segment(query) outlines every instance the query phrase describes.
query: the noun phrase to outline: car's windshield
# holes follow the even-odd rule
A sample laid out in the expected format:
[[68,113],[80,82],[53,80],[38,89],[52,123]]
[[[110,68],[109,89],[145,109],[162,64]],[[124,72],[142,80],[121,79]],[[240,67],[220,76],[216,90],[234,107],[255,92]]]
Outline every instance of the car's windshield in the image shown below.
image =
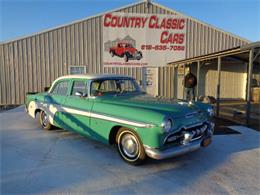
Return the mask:
[[113,95],[120,94],[137,93],[142,91],[134,79],[130,79],[126,78],[126,79],[113,78],[111,79],[99,79],[92,81],[91,86],[91,94],[92,96],[96,96]]

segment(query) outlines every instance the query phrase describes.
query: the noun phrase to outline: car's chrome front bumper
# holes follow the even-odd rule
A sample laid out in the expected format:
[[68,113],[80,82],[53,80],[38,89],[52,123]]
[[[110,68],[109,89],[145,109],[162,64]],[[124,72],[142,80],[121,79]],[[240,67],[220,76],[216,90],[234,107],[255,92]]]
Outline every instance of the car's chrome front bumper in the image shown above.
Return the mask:
[[150,158],[157,159],[163,159],[172,157],[176,156],[190,152],[194,151],[200,148],[201,147],[205,147],[209,145],[211,143],[212,135],[214,131],[214,123],[208,123],[210,124],[208,129],[207,130],[207,134],[200,138],[200,139],[192,141],[188,143],[179,145],[180,146],[174,146],[170,148],[163,150],[153,148],[146,146],[144,146],[147,157],[148,155]]

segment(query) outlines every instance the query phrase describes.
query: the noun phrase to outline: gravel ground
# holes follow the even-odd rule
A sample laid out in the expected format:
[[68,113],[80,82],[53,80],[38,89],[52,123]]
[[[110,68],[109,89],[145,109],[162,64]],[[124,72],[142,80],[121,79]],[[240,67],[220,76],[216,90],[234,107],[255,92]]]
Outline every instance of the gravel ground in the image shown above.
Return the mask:
[[82,137],[76,134],[62,130],[50,131],[44,131],[40,129],[36,121],[29,117],[24,111],[23,106],[18,108],[0,113],[1,163],[1,194],[18,193],[37,193],[52,194],[56,193],[89,194],[176,194],[260,194],[260,141],[259,132],[247,128],[242,126],[231,126],[232,129],[241,132],[241,134],[227,135],[217,135],[213,137],[213,143],[207,148],[188,154],[179,157],[158,161],[149,159],[144,165],[137,167],[131,166],[122,161],[117,153],[116,149]]

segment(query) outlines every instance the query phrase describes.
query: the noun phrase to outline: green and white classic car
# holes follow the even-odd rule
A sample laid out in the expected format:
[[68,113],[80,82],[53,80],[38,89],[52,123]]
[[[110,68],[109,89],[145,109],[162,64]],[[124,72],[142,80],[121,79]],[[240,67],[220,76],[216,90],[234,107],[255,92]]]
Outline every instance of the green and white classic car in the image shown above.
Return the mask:
[[214,113],[211,106],[200,102],[189,102],[181,100],[156,97],[151,96],[142,91],[136,81],[132,77],[117,75],[71,75],[58,78],[53,83],[48,92],[31,94],[27,94],[26,99],[26,109],[29,115],[35,118],[39,112],[39,121],[43,129],[49,130],[54,126],[68,130],[76,131],[84,136],[92,138],[107,144],[115,144],[121,157],[127,162],[135,165],[141,163],[147,156],[154,159],[163,159],[190,152],[209,145],[214,129],[214,123],[210,121]]

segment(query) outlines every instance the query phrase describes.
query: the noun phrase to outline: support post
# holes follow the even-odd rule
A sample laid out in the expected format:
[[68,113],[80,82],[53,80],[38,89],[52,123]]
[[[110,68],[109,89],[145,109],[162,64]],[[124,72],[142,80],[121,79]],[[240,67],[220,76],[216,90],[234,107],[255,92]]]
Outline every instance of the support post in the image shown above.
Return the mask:
[[147,91],[147,68],[146,67],[142,67],[141,69],[142,71],[142,84],[141,82],[142,87],[145,92]]
[[247,101],[246,116],[246,123],[248,127],[250,123],[251,102],[251,84],[252,78],[253,62],[253,55],[254,51],[252,48],[249,52],[249,61],[248,65],[247,82],[247,93],[246,97]]
[[216,98],[216,115],[219,116],[220,98],[220,85],[221,69],[221,58],[219,55],[218,59],[218,63],[217,72],[218,70],[217,79],[217,83]]
[[185,73],[186,75],[185,71],[186,65],[185,63],[183,66],[183,82],[182,80],[183,88],[183,100],[185,97],[185,89],[184,85],[185,81]]
[[200,77],[200,69],[201,65],[200,67],[200,61],[198,61],[197,64],[197,89],[196,93],[197,99],[196,97],[197,101],[199,97],[199,91]]
[[175,78],[176,80],[175,75],[175,66],[173,66],[172,70],[173,68],[172,77],[172,89],[171,98],[175,98],[175,94],[176,96],[175,91],[175,80],[176,82]]

